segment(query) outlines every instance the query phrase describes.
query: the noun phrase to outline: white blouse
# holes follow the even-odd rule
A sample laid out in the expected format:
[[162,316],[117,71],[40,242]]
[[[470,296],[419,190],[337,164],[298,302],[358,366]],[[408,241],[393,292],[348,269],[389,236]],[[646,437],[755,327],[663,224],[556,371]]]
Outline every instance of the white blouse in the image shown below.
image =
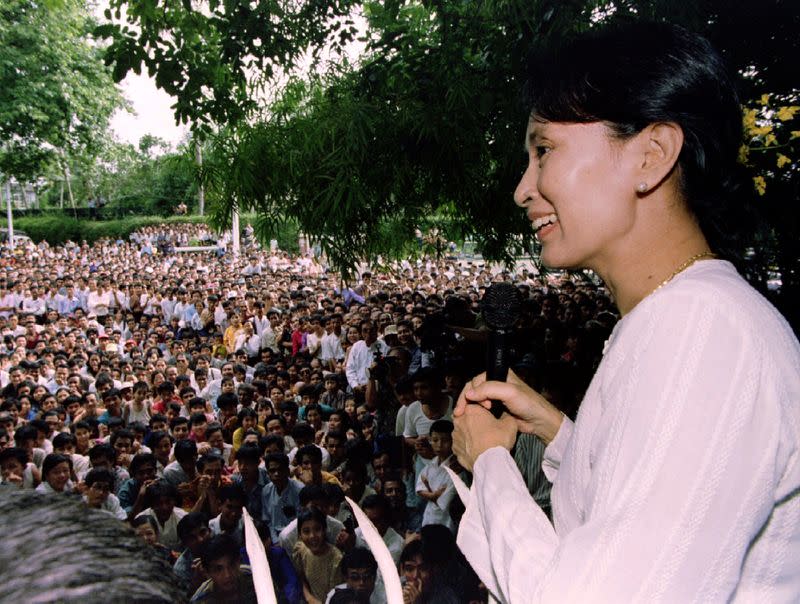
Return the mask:
[[458,536],[458,543],[489,590],[502,602],[646,602],[797,601],[800,597],[800,412],[800,345],[785,320],[725,262],[704,260],[643,301],[617,325],[574,424],[566,420],[545,453],[544,470],[554,483],[552,494],[554,525],[532,500],[510,454],[500,447],[483,452],[474,465],[475,478]]

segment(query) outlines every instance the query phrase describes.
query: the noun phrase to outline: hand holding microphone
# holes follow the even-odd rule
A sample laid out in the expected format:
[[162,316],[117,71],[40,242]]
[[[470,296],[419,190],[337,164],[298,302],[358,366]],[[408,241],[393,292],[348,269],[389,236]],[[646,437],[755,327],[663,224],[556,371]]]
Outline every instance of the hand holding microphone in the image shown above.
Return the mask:
[[[510,359],[510,336],[521,306],[521,296],[513,285],[499,282],[488,289],[481,303],[484,319],[490,328],[487,352],[487,371],[471,380],[462,391],[453,413],[455,428],[453,449],[460,463],[470,471],[478,456],[489,448],[500,446],[510,449],[514,446],[518,432],[534,434],[547,444],[555,437],[561,425],[563,414],[539,394],[528,386],[509,369]],[[477,405],[488,411],[499,421],[491,421]]]

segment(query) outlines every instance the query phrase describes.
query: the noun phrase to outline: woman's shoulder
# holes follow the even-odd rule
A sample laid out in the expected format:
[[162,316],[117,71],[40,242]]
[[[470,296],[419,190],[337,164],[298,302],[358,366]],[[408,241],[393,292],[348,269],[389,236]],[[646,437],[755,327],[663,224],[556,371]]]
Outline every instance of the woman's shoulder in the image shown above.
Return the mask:
[[770,350],[779,350],[788,354],[800,354],[800,346],[788,322],[768,300],[745,280],[729,262],[720,260],[698,262],[678,276],[671,282],[644,300],[630,315],[631,324],[652,323],[654,317],[658,317],[661,324],[683,325],[687,328],[716,326],[738,333],[751,344],[768,346]]

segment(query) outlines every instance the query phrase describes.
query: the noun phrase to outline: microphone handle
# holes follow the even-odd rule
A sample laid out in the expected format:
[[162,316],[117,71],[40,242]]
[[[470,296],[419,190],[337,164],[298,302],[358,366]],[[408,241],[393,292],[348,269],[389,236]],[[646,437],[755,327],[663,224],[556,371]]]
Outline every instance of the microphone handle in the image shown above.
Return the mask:
[[[511,331],[491,329],[489,333],[487,352],[487,367],[486,376],[487,380],[500,381],[506,381],[507,377],[510,358],[510,343],[509,338]],[[490,410],[495,418],[499,418],[506,409],[500,400],[492,400]]]

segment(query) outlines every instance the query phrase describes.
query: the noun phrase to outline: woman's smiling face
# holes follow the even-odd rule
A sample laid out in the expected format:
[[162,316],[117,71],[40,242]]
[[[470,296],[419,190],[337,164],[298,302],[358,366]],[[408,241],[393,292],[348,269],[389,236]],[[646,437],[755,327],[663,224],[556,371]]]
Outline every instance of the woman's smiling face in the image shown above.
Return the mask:
[[542,245],[542,262],[552,268],[585,267],[600,271],[632,228],[636,217],[636,195],[632,180],[633,151],[629,141],[617,141],[604,123],[568,123],[544,122],[531,119],[527,134],[528,166],[514,194],[514,201],[527,212]]

